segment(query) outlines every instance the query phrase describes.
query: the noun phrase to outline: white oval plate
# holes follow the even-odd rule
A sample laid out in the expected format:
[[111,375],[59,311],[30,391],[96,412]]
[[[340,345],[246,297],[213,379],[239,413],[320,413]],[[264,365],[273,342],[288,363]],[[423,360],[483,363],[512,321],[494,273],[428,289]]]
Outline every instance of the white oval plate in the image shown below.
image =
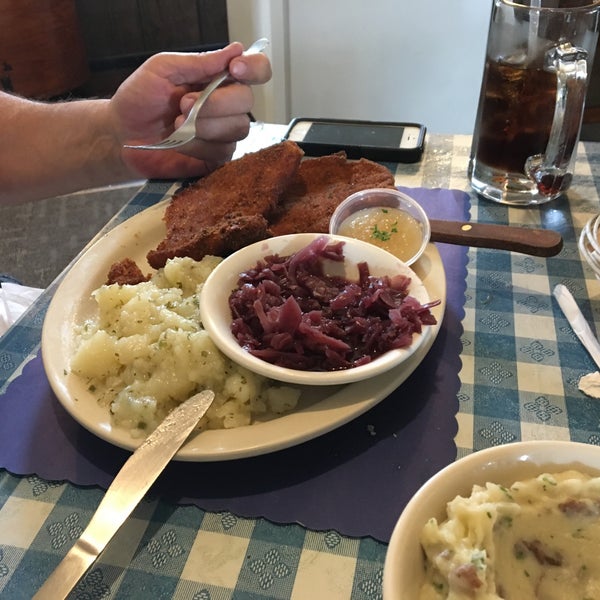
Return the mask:
[[200,300],[202,323],[219,349],[231,359],[249,370],[279,381],[304,385],[337,385],[351,383],[379,375],[400,365],[419,349],[430,334],[428,326],[423,327],[422,334],[414,334],[412,344],[406,348],[390,350],[365,365],[342,370],[317,372],[280,367],[256,357],[242,347],[231,332],[232,319],[229,303],[230,293],[238,288],[239,274],[255,266],[259,260],[271,255],[290,256],[303,249],[318,237],[325,237],[331,242],[344,241],[343,253],[345,260],[341,263],[326,261],[325,272],[330,275],[344,276],[347,280],[358,281],[358,263],[365,262],[369,265],[370,275],[382,277],[403,274],[411,279],[409,293],[423,305],[430,301],[427,290],[414,271],[395,256],[376,246],[360,240],[332,235],[306,233],[280,236],[260,241],[245,247],[228,257],[214,269],[204,284]]
[[[76,347],[75,327],[95,314],[96,307],[90,293],[104,283],[111,264],[126,257],[135,260],[144,272],[151,272],[145,257],[164,238],[165,228],[162,219],[166,202],[164,201],[132,217],[103,236],[87,249],[71,268],[58,288],[48,308],[42,331],[42,355],[46,373],[53,390],[63,407],[84,427],[99,437],[117,446],[130,450],[137,448],[142,440],[132,438],[128,431],[112,425],[108,409],[99,405],[80,377],[70,373],[70,361]],[[431,298],[442,300],[432,311],[438,321],[437,325],[430,327],[421,346],[405,363],[379,376],[348,385],[328,387],[303,386],[298,408],[291,413],[249,426],[226,430],[213,430],[200,433],[190,439],[176,455],[175,459],[189,461],[219,461],[261,455],[298,444],[337,428],[362,414],[382,400],[407,379],[427,354],[440,329],[446,302],[446,285],[444,269],[437,249],[432,244],[413,268],[427,289]]]

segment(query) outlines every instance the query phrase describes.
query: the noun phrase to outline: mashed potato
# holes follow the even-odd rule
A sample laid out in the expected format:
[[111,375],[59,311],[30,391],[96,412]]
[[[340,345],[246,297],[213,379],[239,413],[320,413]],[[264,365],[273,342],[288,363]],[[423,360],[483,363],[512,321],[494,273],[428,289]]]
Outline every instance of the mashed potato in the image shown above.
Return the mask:
[[200,427],[209,429],[230,428],[251,424],[258,415],[267,417],[294,409],[300,393],[296,388],[280,386],[233,363],[218,350],[202,326],[199,311],[199,296],[204,281],[221,259],[216,257],[206,257],[200,262],[187,258],[173,259],[155,274],[150,281],[134,285],[104,285],[92,293],[98,307],[98,315],[85,322],[78,331],[78,346],[71,362],[71,371],[85,379],[89,390],[110,410],[114,425],[130,429],[135,437],[148,435],[174,407],[198,391],[209,388],[215,392],[215,400],[206,415],[200,422]]
[[485,487],[475,486],[470,498],[456,497],[447,507],[448,519],[440,524],[433,518],[427,523],[422,533],[421,543],[426,556],[426,581],[420,596],[421,600],[443,599],[510,600],[593,600],[600,599],[600,478],[594,478],[576,471],[567,471],[557,474],[543,474],[536,478],[515,483],[509,489],[489,482]]

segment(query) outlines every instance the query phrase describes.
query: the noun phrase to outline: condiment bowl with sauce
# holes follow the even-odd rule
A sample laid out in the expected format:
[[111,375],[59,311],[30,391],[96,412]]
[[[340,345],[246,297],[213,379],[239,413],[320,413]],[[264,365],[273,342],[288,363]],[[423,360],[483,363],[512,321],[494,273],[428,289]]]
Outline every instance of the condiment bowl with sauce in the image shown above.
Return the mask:
[[[447,597],[449,584],[465,593],[459,597],[565,598],[598,597],[579,592],[583,589],[597,589],[600,584],[600,557],[586,549],[599,546],[600,530],[598,526],[598,498],[600,491],[600,447],[590,444],[565,441],[538,441],[505,444],[474,452],[452,463],[430,478],[416,493],[403,510],[391,536],[384,566],[383,599],[388,600]],[[430,567],[427,573],[424,548],[447,577],[447,581]],[[553,594],[530,594],[529,587],[552,585]],[[491,584],[501,586],[500,595],[487,588]],[[424,584],[428,586],[428,594],[420,595]],[[491,568],[495,577],[485,577]]]
[[424,210],[413,198],[398,190],[391,188],[373,188],[354,193],[338,205],[330,220],[329,233],[362,240],[382,248],[395,255],[408,265],[414,264],[423,253],[430,239],[431,231],[429,220]]
[[[324,275],[347,282],[360,281],[361,268],[366,264],[370,275],[377,280],[387,278],[408,281],[408,295],[428,311],[430,307],[437,305],[439,298],[431,298],[424,284],[412,269],[390,253],[369,243],[354,239],[331,235],[306,233],[278,236],[254,243],[230,255],[214,269],[204,284],[200,300],[200,307],[203,325],[218,348],[236,363],[254,372],[275,380],[304,385],[339,385],[365,380],[405,364],[422,346],[426,347],[434,333],[432,326],[423,324],[420,332],[413,333],[408,345],[388,349],[375,354],[367,361],[359,360],[345,368],[324,369],[319,362],[316,368],[302,366],[303,354],[312,354],[308,344],[298,353],[285,349],[286,357],[293,356],[283,366],[256,355],[256,342],[261,342],[276,329],[272,324],[285,310],[286,316],[293,315],[291,321],[298,317],[298,313],[281,307],[293,294],[287,289],[281,293],[281,302],[277,301],[271,284],[275,279],[274,270],[267,264],[270,257],[293,258],[283,279],[296,285],[301,263],[308,257],[309,263],[317,255],[322,264]],[[263,324],[261,333],[251,336],[232,331],[232,294],[246,294],[237,305],[237,314],[250,311],[250,322],[254,325]],[[311,304],[311,308],[303,313],[310,322],[305,321],[303,328],[295,327],[294,331],[311,329],[314,322],[319,330],[317,346],[328,345],[334,333],[328,328],[327,339],[319,336],[325,332],[314,319],[324,309]],[[342,260],[330,259],[329,244],[341,246]],[[314,251],[314,244],[328,244],[322,254]],[[269,280],[269,290],[254,288]],[[346,304],[338,313],[348,315]],[[288,332],[287,325],[274,333]],[[343,291],[338,297],[345,296],[347,289],[344,282]],[[274,353],[270,345],[264,352]],[[310,302],[323,295],[319,292]],[[348,331],[341,325],[337,331]],[[303,344],[302,340],[295,338],[295,343]],[[355,349],[354,345],[349,343],[348,348]],[[274,305],[276,310],[269,312]]]
[[338,205],[330,220],[329,233],[359,239],[383,248],[392,253],[409,265],[417,261],[430,241],[466,246],[499,249],[544,257],[554,256],[562,250],[563,242],[560,233],[548,229],[445,220],[429,219],[422,207],[410,196],[393,188],[373,188],[354,193]]

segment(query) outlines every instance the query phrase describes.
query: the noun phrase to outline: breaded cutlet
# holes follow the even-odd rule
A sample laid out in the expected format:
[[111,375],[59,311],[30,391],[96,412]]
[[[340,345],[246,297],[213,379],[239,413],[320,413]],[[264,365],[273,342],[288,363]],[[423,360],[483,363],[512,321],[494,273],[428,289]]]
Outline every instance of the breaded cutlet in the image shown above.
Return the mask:
[[163,218],[167,229],[166,236],[156,249],[150,251],[147,256],[148,263],[155,268],[162,268],[168,259],[178,256],[188,256],[197,260],[208,254],[225,256],[246,245],[270,236],[268,220],[282,193],[297,170],[303,155],[302,150],[293,142],[285,141],[227,163],[212,173],[178,192],[167,207]]
[[125,258],[118,262],[111,265],[107,278],[107,284],[117,284],[121,285],[126,284],[133,285],[150,280],[150,274],[144,275],[139,266],[130,258]]
[[[250,243],[276,235],[299,232],[327,232],[330,217],[338,204],[355,191],[377,187],[394,187],[394,177],[386,167],[366,159],[351,161],[342,153],[301,161],[303,153],[294,142],[283,142],[230,162],[211,174],[177,193],[168,205],[163,218],[167,227],[167,234],[156,249],[149,252],[147,258],[151,266],[158,268],[163,267],[167,259],[177,256],[188,256],[198,260],[207,255],[225,256]],[[107,283],[137,283],[147,278],[132,260],[125,259],[111,267]]]
[[302,162],[290,184],[283,194],[270,222],[270,230],[273,235],[308,232],[327,233],[329,228],[329,220],[335,209],[346,197],[359,190],[371,188],[395,188],[394,177],[388,168],[367,159],[349,161],[344,152],[334,154],[316,158],[306,159]]

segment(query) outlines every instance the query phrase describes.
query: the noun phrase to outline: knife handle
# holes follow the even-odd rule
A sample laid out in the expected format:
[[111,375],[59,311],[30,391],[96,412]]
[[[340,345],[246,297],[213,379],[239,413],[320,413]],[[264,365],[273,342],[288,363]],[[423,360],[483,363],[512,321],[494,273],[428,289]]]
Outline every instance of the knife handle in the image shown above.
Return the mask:
[[438,220],[430,219],[431,231],[431,241],[467,246],[498,249],[518,252],[530,255],[544,257],[554,256],[561,251],[563,244],[562,236],[556,231],[544,229],[480,223]]

